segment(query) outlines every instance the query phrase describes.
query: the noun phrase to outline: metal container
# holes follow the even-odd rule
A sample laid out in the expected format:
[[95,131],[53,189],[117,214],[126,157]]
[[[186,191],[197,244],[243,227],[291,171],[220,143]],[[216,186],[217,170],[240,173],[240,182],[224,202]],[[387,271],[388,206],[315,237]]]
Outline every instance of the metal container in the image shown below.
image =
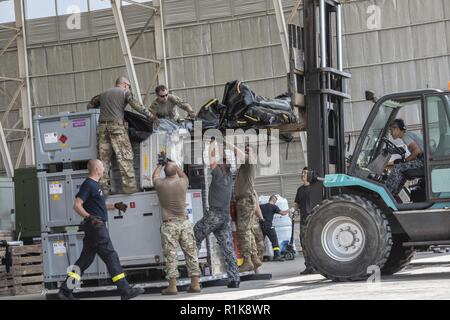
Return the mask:
[[73,209],[74,199],[79,190],[81,185],[89,174],[86,170],[79,171],[65,170],[65,171],[54,173],[38,172],[40,205],[41,227],[41,232],[49,232],[52,227],[72,226],[79,225],[82,219]]
[[0,177],[0,230],[10,230],[14,229],[15,200],[14,189],[14,184],[12,178]]
[[[157,195],[155,191],[144,192],[127,195],[112,195],[107,198],[108,203],[124,202],[128,207],[126,212],[122,213],[117,210],[110,210],[108,216],[108,226],[113,244],[120,258],[122,266],[134,266],[152,264],[160,264],[164,262],[164,258],[162,250],[160,228],[162,220],[160,207]],[[202,199],[200,190],[189,190],[186,199],[187,212],[190,220],[194,223],[201,219],[203,215],[203,210]],[[198,257],[206,257],[206,247],[202,246]],[[183,260],[184,256],[180,249],[178,253],[179,260]]]
[[[42,233],[42,246],[44,270],[44,282],[51,282],[64,281],[67,275],[68,267],[74,265],[80,255],[83,248],[83,244],[84,232],[75,232],[71,233],[64,233],[54,234]],[[109,278],[106,266],[97,254],[95,259],[88,269],[83,274],[82,280],[97,279],[104,279]]]
[[[153,188],[153,183],[151,179],[153,172],[158,164],[158,153],[165,152],[167,157],[171,160],[175,162],[178,166],[183,167],[185,155],[184,154],[184,144],[186,141],[190,141],[190,135],[186,130],[182,129],[171,133],[160,132],[151,134],[149,138],[140,144],[140,186],[144,189]],[[162,173],[163,177],[164,173]]]
[[66,112],[51,116],[34,116],[33,123],[35,139],[35,149],[37,169],[46,169],[48,164],[84,161],[96,158],[96,135],[99,113],[99,109],[92,109],[85,112],[72,113]]
[[36,168],[24,168],[15,170],[14,177],[15,205],[15,224],[16,234],[22,238],[28,238],[39,237],[41,233],[40,222],[39,194],[38,187],[37,172]]

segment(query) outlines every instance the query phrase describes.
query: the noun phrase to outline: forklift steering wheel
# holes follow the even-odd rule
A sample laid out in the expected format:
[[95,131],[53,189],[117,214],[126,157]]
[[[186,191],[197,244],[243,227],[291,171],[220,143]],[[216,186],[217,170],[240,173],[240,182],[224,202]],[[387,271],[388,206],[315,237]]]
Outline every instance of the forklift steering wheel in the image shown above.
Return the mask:
[[382,137],[381,140],[386,144],[386,148],[389,153],[393,154],[397,154],[403,157],[404,157],[405,151],[405,150],[401,148],[396,145],[391,141],[385,137]]

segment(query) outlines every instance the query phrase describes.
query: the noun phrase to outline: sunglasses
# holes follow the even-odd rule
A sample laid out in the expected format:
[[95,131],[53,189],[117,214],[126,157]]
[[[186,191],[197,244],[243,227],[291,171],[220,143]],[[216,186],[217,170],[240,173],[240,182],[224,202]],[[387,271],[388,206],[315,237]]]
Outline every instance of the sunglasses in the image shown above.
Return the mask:
[[164,98],[168,96],[168,94],[164,94],[166,95],[158,95],[159,97]]

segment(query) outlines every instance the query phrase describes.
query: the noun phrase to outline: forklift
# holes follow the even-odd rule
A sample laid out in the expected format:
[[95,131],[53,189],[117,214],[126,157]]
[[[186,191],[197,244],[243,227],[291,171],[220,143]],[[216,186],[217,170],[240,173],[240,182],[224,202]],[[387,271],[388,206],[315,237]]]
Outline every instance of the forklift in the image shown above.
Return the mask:
[[[435,89],[427,89],[395,93],[376,98],[374,93],[366,91],[366,100],[374,102],[351,156],[345,158],[344,121],[344,101],[349,98],[346,84],[351,75],[343,71],[342,58],[342,17],[340,1],[328,0],[305,0],[303,11],[303,28],[289,25],[289,37],[291,65],[289,77],[289,86],[293,104],[306,114],[308,165],[316,178],[311,185],[311,202],[312,212],[308,219],[305,237],[305,249],[313,265],[321,275],[333,281],[354,281],[367,279],[375,268],[385,275],[391,275],[403,269],[411,260],[416,250],[425,250],[431,246],[450,244],[450,93]],[[385,184],[389,169],[388,164],[393,155],[405,160],[405,150],[389,139],[389,128],[393,120],[403,114],[414,113],[420,115],[421,122],[417,129],[424,139],[424,169],[410,169],[405,174],[408,181],[402,200],[392,195]]]

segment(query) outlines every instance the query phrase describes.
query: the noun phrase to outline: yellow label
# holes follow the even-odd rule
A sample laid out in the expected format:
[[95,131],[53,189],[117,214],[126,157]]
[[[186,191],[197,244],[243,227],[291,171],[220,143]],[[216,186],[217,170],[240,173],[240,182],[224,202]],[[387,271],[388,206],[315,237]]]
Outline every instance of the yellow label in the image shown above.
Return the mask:
[[64,143],[61,143],[60,146],[61,148],[65,148],[68,147],[68,144]]
[[62,121],[60,124],[60,125],[62,128],[66,128],[69,124],[69,122],[67,121]]
[[148,162],[149,158],[148,160],[148,156],[146,153],[144,156],[144,171],[147,171],[149,166]]
[[61,200],[61,196],[59,194],[55,194],[51,196],[51,199],[54,201],[59,201]]

